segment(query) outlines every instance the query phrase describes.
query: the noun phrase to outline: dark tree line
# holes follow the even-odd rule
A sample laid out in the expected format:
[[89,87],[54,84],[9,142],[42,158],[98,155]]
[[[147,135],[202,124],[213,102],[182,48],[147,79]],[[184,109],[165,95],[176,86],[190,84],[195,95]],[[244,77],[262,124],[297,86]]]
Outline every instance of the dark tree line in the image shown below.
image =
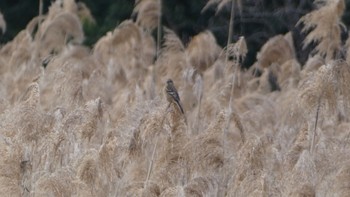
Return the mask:
[[[236,5],[234,25],[234,32],[233,41],[237,40],[242,34],[246,38],[249,50],[245,65],[250,66],[255,60],[256,53],[265,42],[270,38],[275,35],[292,31],[294,36],[299,58],[302,62],[307,59],[307,55],[304,51],[300,50],[303,37],[300,32],[300,27],[294,27],[300,17],[311,11],[314,7],[311,0],[242,0],[243,4],[241,11]],[[192,1],[184,0],[163,0],[163,25],[168,27],[174,30],[186,45],[192,36],[204,30],[208,29],[212,31],[216,37],[219,44],[224,46],[227,39],[230,10],[230,4],[217,13],[215,6],[211,7],[203,12],[201,12],[208,0],[201,0]],[[84,44],[92,45],[102,36],[108,31],[113,29],[124,20],[133,17],[132,12],[134,5],[134,1],[128,0],[105,0],[101,1],[91,0],[80,0],[87,4],[96,20],[96,25],[92,26],[85,26],[86,39]],[[0,37],[0,42],[5,43],[13,38],[20,30],[24,29],[28,22],[39,13],[39,0],[27,1],[29,0],[0,0],[0,10],[3,14],[7,23],[7,30],[5,34]],[[343,20],[345,24],[350,24],[349,12],[346,12]],[[52,0],[44,0],[44,14],[47,10]],[[350,3],[350,0],[346,0],[346,4]]]

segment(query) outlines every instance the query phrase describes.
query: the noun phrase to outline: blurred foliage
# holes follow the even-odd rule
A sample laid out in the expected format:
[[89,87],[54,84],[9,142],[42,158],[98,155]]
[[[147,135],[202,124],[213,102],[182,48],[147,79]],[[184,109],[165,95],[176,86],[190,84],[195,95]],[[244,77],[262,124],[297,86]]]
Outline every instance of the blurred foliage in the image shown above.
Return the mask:
[[[247,41],[249,52],[246,59],[245,65],[251,65],[255,60],[256,53],[265,42],[270,38],[275,35],[292,31],[294,36],[298,54],[298,58],[302,62],[307,59],[307,52],[301,50],[301,42],[304,36],[300,34],[300,27],[294,27],[301,16],[309,12],[313,9],[312,0],[242,0],[243,5],[240,11],[237,5],[235,10],[234,33],[233,41],[237,40],[240,36],[244,35]],[[163,25],[169,27],[175,31],[185,44],[190,40],[192,36],[207,29],[213,32],[221,46],[226,45],[229,20],[230,2],[218,14],[214,5],[205,11],[201,12],[208,0],[201,0],[192,1],[184,0],[163,0]],[[112,30],[125,19],[137,17],[132,15],[132,11],[134,6],[134,1],[128,0],[104,0],[100,1],[92,0],[82,0],[90,9],[92,14],[96,20],[96,25],[84,23],[84,28],[86,35],[85,44],[91,46],[102,36],[108,31]],[[7,23],[7,31],[4,35],[0,36],[0,43],[4,43],[13,38],[20,30],[24,29],[26,25],[34,16],[38,15],[39,4],[39,0],[27,1],[29,0],[0,0],[0,10],[3,14]],[[345,24],[350,24],[349,12],[345,12],[344,19]],[[44,14],[51,2],[50,0],[44,0]],[[347,5],[350,0],[346,0]]]
[[[34,17],[38,15],[39,11],[39,0],[38,1],[16,0],[1,0],[0,3],[0,12],[3,14],[7,24],[7,28],[6,31],[4,35],[0,36],[0,43],[4,43],[10,40],[20,31],[24,29],[29,21]],[[48,4],[51,1],[47,1]]]
[[81,2],[84,2],[90,10],[92,14],[96,20],[96,25],[94,26],[84,25],[84,29],[86,34],[86,39],[85,44],[92,45],[101,37],[107,32],[112,30],[119,24],[130,17],[134,6],[134,2],[129,0],[105,0],[101,1],[91,0],[85,0]]

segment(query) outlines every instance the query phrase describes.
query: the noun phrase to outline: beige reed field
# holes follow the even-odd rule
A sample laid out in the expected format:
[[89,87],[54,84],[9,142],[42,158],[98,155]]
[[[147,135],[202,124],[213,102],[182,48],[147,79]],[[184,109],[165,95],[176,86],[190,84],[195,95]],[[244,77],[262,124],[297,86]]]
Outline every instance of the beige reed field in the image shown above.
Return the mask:
[[[346,30],[341,20],[345,7],[344,0],[318,0],[318,8],[299,19],[306,36],[304,45],[314,44],[314,51],[304,66],[298,62],[291,32],[270,38],[258,53],[256,62],[250,69],[244,69],[241,64],[248,50],[244,36],[237,40],[228,39],[227,46],[223,48],[218,45],[214,36],[210,31],[204,31],[193,37],[189,43],[183,44],[173,30],[160,27],[161,4],[159,0],[138,0],[134,9],[138,19],[124,21],[98,40],[91,48],[83,45],[84,37],[82,20],[94,21],[87,7],[77,10],[78,4],[71,0],[53,2],[47,13],[38,15],[11,41],[0,47],[0,196],[14,196],[37,197],[42,196],[73,197],[131,197],[135,196],[150,197],[259,197],[294,196],[298,197],[329,196],[350,196],[350,49],[350,41],[342,42],[340,33]],[[167,79],[172,79],[180,99],[176,100],[176,90],[167,86]],[[0,28],[6,30],[5,19],[0,16]],[[220,1],[219,9],[228,1]],[[160,31],[163,36],[151,36]]]

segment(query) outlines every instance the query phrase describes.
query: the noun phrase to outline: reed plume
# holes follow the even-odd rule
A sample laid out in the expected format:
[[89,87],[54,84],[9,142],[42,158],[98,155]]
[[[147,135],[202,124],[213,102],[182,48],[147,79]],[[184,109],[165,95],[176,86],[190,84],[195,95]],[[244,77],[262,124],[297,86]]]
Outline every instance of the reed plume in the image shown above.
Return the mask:
[[341,18],[344,12],[345,8],[345,4],[344,0],[328,1],[330,0],[321,0],[316,2],[319,9],[305,15],[299,20],[297,25],[303,22],[304,26],[302,31],[308,34],[303,42],[304,48],[310,44],[316,42],[317,46],[315,47],[314,51],[324,57],[325,57],[326,61],[330,60],[335,57],[336,53],[338,53],[340,49],[341,45],[341,40],[340,36],[342,26],[344,29],[344,25],[341,22]]
[[[189,43],[183,43],[175,30],[164,28],[164,41],[160,51],[151,31],[160,28],[161,1],[145,0],[136,1],[136,21],[125,20],[97,41],[92,49],[82,44],[84,36],[81,27],[81,14],[88,13],[83,3],[70,0],[53,2],[48,12],[35,18],[11,41],[0,47],[0,162],[0,196],[237,196],[344,196],[348,195],[349,165],[348,161],[350,136],[348,119],[350,95],[348,81],[350,75],[348,62],[341,60],[331,60],[339,50],[338,38],[340,17],[344,8],[343,1],[321,1],[319,9],[307,15],[301,20],[310,31],[305,44],[312,38],[319,43],[318,54],[310,56],[305,64],[298,62],[290,33],[273,37],[262,47],[253,66],[247,70],[240,67],[249,50],[243,36],[236,43],[228,42],[223,51],[217,43],[214,34],[207,30],[193,37]],[[207,7],[214,3],[219,4],[218,11],[228,2],[231,7],[236,7],[237,1],[209,1]],[[164,92],[169,77],[175,82],[176,88]],[[319,28],[329,27],[330,20],[333,24],[321,34]],[[335,39],[329,40],[329,31]],[[172,103],[170,109],[166,94]]]
[[[330,111],[330,112],[334,111],[336,104],[335,79],[334,65],[330,64],[323,66],[319,68],[318,72],[311,79],[311,80],[303,83],[302,90],[300,93],[301,105],[304,107],[308,106],[308,109],[313,111],[315,115],[315,119],[314,124],[311,145],[310,150],[313,150],[315,145],[315,140],[318,124],[320,112],[321,109],[325,111],[326,113]],[[324,110],[323,107],[327,107]]]
[[137,16],[136,23],[147,30],[147,31],[151,31],[157,27],[158,25],[158,18],[161,17],[161,13],[160,0],[140,0],[135,2],[136,4],[133,11],[133,14],[137,14]]
[[269,39],[263,46],[260,50],[257,55],[257,62],[260,67],[265,68],[269,67],[271,64],[276,63],[281,65],[282,64],[288,60],[295,58],[294,49],[294,47],[290,45],[290,43],[286,40],[284,36],[280,35],[278,35],[274,37]]
[[217,45],[216,40],[213,34],[209,31],[204,31],[206,32],[202,32],[194,37],[188,45],[186,49],[186,52],[189,57],[190,63],[193,67],[201,73],[203,72],[210,67],[218,56],[220,51],[220,47]]
[[[190,67],[189,60],[185,53],[185,48],[181,41],[178,37],[173,31],[169,29],[165,29],[164,41],[163,46],[161,50],[160,55],[157,60],[155,70],[156,68],[156,76],[164,76],[157,81],[160,83],[160,80],[165,81],[169,78],[171,78],[175,81],[182,81],[183,72]],[[179,85],[181,86],[181,82]]]

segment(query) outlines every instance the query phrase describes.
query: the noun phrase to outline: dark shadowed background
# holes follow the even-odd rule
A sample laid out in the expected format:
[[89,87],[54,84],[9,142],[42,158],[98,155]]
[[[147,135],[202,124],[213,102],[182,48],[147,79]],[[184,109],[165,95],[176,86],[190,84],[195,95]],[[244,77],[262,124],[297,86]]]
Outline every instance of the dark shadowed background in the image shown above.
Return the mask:
[[[300,33],[300,27],[294,27],[300,17],[304,15],[314,8],[311,0],[244,0],[242,9],[238,10],[237,5],[235,10],[234,31],[233,41],[236,41],[242,34],[246,38],[249,50],[248,55],[246,59],[245,66],[251,65],[255,60],[256,53],[265,42],[270,38],[275,35],[292,31],[299,61],[304,62],[307,58],[308,54],[308,50],[301,50],[301,44],[303,37]],[[195,35],[204,30],[209,29],[214,33],[218,42],[221,46],[225,45],[227,39],[229,18],[230,5],[229,4],[217,14],[215,6],[211,7],[204,12],[200,12],[207,2],[207,0],[163,0],[163,25],[168,27],[175,31],[185,44]],[[134,1],[128,0],[81,0],[89,7],[97,23],[93,26],[84,26],[86,37],[85,44],[91,46],[102,36],[108,31],[112,30],[125,19],[132,18],[132,12],[134,5]],[[7,30],[5,34],[0,37],[0,41],[2,44],[12,39],[20,30],[24,29],[27,23],[34,17],[38,15],[39,5],[39,0],[0,0],[0,11],[2,12],[7,23]],[[342,21],[347,25],[350,24],[349,9],[347,8]],[[48,8],[52,0],[44,0],[44,14]],[[346,0],[348,6],[350,0]]]

